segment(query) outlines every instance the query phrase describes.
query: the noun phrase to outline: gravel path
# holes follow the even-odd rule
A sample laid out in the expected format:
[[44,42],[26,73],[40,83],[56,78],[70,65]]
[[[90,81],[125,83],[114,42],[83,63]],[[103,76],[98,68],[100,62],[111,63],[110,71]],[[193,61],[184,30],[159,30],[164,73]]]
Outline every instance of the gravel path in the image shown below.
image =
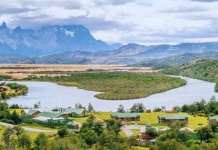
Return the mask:
[[127,136],[131,136],[135,134],[130,130],[133,129],[141,129],[139,128],[146,126],[144,125],[124,125],[121,129],[125,134]]

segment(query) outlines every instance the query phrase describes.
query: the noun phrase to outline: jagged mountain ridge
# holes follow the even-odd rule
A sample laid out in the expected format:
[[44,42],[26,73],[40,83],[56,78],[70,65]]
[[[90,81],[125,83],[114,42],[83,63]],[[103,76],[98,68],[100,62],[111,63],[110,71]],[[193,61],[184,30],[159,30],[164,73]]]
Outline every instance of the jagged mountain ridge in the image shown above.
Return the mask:
[[27,29],[23,29],[19,26],[13,30],[9,30],[5,22],[4,21],[0,27],[0,54],[10,54],[33,55],[34,56],[41,55],[55,54],[67,51],[73,51],[71,52],[79,51],[83,51],[92,52],[112,50],[121,45],[110,45],[100,40],[96,40],[91,34],[87,28],[81,25],[73,25],[53,26],[49,26],[43,27],[39,30]]

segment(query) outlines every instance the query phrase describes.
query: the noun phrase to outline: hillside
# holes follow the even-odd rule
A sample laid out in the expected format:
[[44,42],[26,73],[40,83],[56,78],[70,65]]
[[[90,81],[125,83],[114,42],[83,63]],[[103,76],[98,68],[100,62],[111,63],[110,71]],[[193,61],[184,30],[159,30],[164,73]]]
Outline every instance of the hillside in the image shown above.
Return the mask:
[[143,67],[153,67],[155,69],[166,68],[180,65],[184,64],[193,60],[200,59],[204,59],[208,58],[213,59],[218,59],[218,52],[207,52],[203,53],[187,53],[179,55],[169,57],[158,59],[148,60],[144,61],[134,64],[134,66]]
[[69,55],[66,51],[66,53],[50,55],[46,56],[38,57],[40,56],[32,56],[14,55],[9,55],[1,54],[0,57],[0,63],[3,64],[85,64],[90,63],[90,60],[85,58],[78,57],[73,55]]
[[[172,75],[177,75],[189,77],[198,79],[213,82],[218,82],[218,60],[213,60],[210,59],[206,60],[198,60],[192,61],[184,65],[177,67],[170,68],[162,71],[164,73]],[[217,91],[218,86],[216,84],[216,88],[215,91]]]

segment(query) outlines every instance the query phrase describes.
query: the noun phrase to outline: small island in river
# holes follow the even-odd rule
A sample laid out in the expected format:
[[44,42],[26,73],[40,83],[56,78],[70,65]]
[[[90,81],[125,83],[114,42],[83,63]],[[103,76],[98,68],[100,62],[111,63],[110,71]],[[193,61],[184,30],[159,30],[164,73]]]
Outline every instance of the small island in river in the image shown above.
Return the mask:
[[25,85],[15,83],[11,83],[1,82],[0,85],[0,100],[4,100],[9,99],[12,97],[15,97],[21,95],[25,95],[28,91],[28,87]]

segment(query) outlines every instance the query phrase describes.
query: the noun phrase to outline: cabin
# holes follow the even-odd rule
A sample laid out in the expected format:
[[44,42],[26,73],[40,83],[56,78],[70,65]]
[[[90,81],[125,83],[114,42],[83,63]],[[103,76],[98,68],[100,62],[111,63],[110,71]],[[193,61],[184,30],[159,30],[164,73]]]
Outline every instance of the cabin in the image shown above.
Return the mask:
[[0,92],[7,91],[9,89],[5,86],[0,86]]
[[87,116],[87,112],[86,109],[69,108],[40,108],[38,109],[23,109],[21,112],[21,117],[24,118],[33,118],[37,117],[41,114],[42,115],[47,114],[45,113],[46,111],[48,115],[50,113],[57,114],[64,116],[64,118],[73,117],[83,117]]
[[215,121],[218,122],[218,116],[212,116],[208,117],[208,123],[211,124],[211,122]]
[[68,119],[68,116],[65,114],[58,113],[52,112],[42,112],[40,113],[35,117],[32,119],[36,122],[41,123],[52,123],[56,121],[57,122],[63,121]]
[[84,108],[56,108],[51,111],[56,112],[62,112],[60,113],[68,115],[68,117],[83,117],[87,116],[88,113],[86,109]]
[[111,114],[110,115],[111,119],[119,120],[126,121],[140,121],[141,113],[113,113]]
[[33,109],[23,109],[21,112],[21,117],[22,119],[33,118],[37,116],[37,115],[41,113],[39,110]]
[[170,124],[178,121],[185,121],[187,124],[188,122],[189,115],[187,114],[166,114],[164,115],[159,115],[158,118],[158,123],[166,124]]

